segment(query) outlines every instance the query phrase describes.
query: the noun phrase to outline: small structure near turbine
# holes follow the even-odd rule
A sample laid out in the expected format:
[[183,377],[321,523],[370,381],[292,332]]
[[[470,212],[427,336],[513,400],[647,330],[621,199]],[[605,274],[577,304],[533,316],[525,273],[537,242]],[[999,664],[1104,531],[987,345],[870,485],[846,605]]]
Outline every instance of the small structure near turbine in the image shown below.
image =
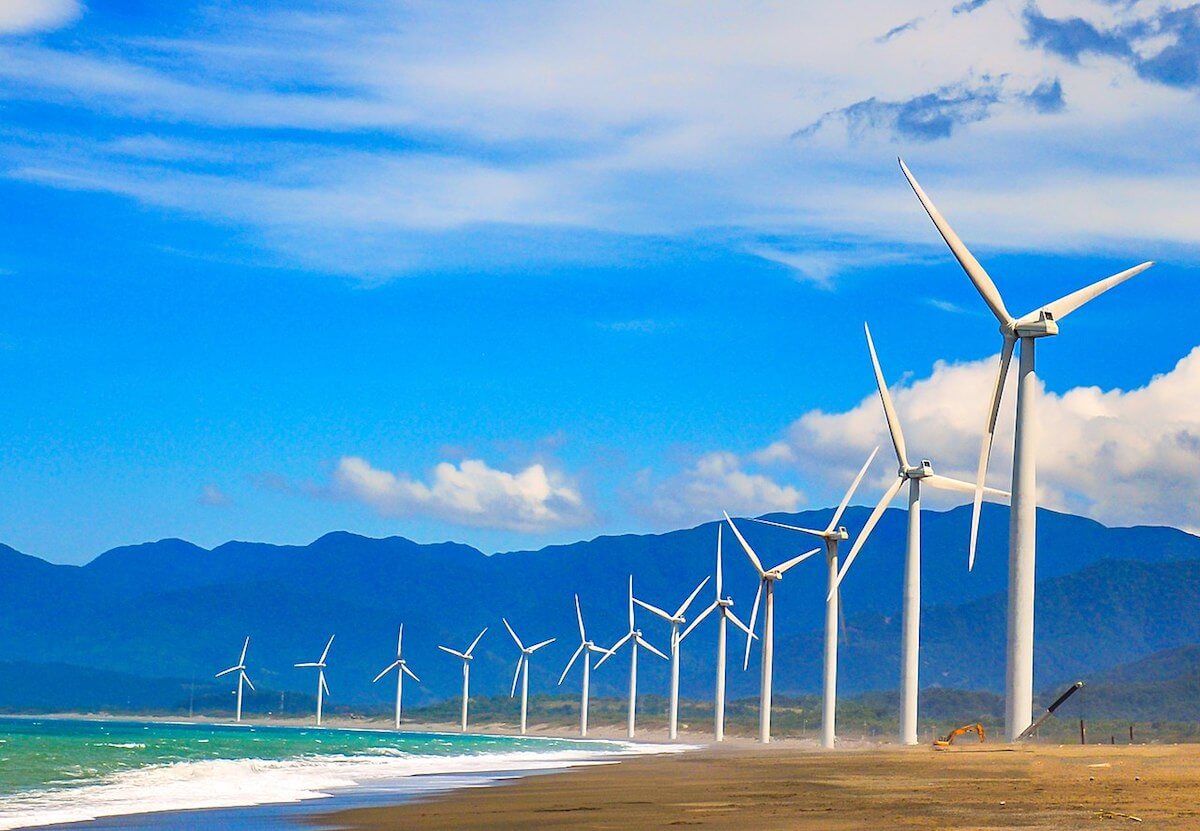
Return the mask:
[[580,721],[580,737],[586,737],[588,728],[589,698],[589,689],[592,654],[610,655],[610,651],[598,646],[587,637],[578,595],[574,597],[580,638],[580,644],[561,674],[558,684],[561,685],[576,660],[583,654],[583,668]]
[[525,735],[527,731],[528,676],[530,656],[536,651],[554,642],[556,638],[551,638],[532,645],[528,647],[524,645],[506,619],[502,617],[502,622],[515,642],[520,652],[510,694],[510,698],[515,696],[518,679],[521,679],[522,693],[520,715],[520,734]]
[[249,685],[252,691],[256,691],[247,674],[245,662],[250,637],[247,635],[237,664],[216,674],[215,678],[219,678],[231,673],[237,672],[236,705],[236,711],[235,722],[240,723],[242,719],[243,685]]
[[395,728],[399,731],[401,724],[403,682],[405,673],[419,684],[420,680],[409,668],[403,657],[402,648],[404,625],[400,623],[398,635],[396,659],[384,669],[374,678],[372,683],[378,682],[390,672],[396,669],[397,681],[395,707]]
[[325,676],[326,660],[335,636],[331,635],[318,661],[298,663],[293,666],[300,668],[318,668],[318,679],[316,703],[316,726],[320,727],[322,723],[323,703],[324,698],[329,692]]
[[657,649],[644,639],[641,630],[636,628],[635,619],[633,587],[633,579],[632,574],[629,579],[628,608],[629,631],[610,648],[607,654],[596,663],[597,669],[623,646],[628,643],[631,653],[627,736],[632,739],[635,734],[638,647],[644,648],[664,660],[668,660],[667,656]]
[[673,615],[655,606],[635,597],[634,602],[669,623],[671,628],[670,643],[670,659],[671,663],[670,678],[668,734],[671,740],[677,739],[680,654],[680,650],[682,638],[681,629],[687,621],[683,615],[710,578],[706,577],[702,581],[679,607]]
[[467,729],[468,717],[469,689],[470,667],[473,657],[473,651],[489,627],[484,627],[467,649],[461,652],[439,644],[438,648],[461,659],[463,675],[461,718],[461,730],[465,733]]

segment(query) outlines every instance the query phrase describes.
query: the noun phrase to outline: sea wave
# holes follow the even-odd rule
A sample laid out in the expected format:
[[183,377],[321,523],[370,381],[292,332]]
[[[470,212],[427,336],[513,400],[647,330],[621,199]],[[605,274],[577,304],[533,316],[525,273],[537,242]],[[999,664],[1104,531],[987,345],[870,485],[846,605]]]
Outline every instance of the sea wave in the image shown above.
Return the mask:
[[28,791],[0,799],[0,830],[36,827],[86,821],[106,817],[172,811],[224,808],[297,802],[325,798],[340,790],[393,787],[402,795],[406,777],[434,774],[483,774],[505,772],[519,773],[584,765],[609,764],[625,756],[662,752],[678,752],[685,747],[614,743],[614,752],[587,750],[524,751],[449,756],[403,755],[313,755],[284,760],[243,759],[186,761],[122,771],[93,784],[67,788]]

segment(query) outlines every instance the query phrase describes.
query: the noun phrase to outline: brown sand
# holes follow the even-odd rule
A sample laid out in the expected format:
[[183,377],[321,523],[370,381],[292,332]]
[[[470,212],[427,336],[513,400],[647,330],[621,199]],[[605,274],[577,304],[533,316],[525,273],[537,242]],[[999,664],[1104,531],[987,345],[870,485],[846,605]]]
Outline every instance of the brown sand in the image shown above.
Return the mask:
[[525,778],[495,787],[457,791],[426,801],[392,807],[351,810],[320,819],[348,829],[640,829],[679,826],[710,828],[846,831],[850,829],[1076,829],[1115,828],[1200,829],[1200,745],[1052,747],[963,746],[941,753],[926,747],[854,750],[823,754],[791,743],[761,747],[710,747],[684,754],[635,758],[612,765],[571,769],[558,774]]

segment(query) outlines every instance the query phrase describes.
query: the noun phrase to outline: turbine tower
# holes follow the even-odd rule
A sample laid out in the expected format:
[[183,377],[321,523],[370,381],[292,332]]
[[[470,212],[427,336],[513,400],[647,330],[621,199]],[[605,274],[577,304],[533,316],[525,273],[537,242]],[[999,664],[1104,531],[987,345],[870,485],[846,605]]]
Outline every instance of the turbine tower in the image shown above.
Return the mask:
[[318,680],[316,704],[316,726],[320,727],[322,723],[323,701],[324,697],[329,692],[325,677],[326,659],[335,636],[331,636],[319,659],[317,662],[307,662],[294,664],[298,668],[318,668]]
[[575,594],[575,604],[581,641],[579,646],[564,669],[558,682],[560,686],[576,660],[582,654],[584,658],[581,701],[580,728],[581,737],[587,737],[589,706],[589,689],[591,666],[591,654],[598,653],[604,655],[610,654],[608,650],[598,646],[587,637],[580,607],[578,595]]
[[461,659],[463,664],[463,684],[461,712],[461,730],[465,733],[467,729],[468,713],[470,665],[473,659],[472,654],[474,649],[486,632],[486,626],[463,653],[448,647],[439,645],[438,648]]
[[849,539],[846,529],[837,524],[879,449],[875,447],[848,489],[826,528],[822,531],[793,526],[762,520],[754,521],[823,538],[827,563],[827,577],[828,593],[826,598],[824,644],[822,712],[822,748],[831,749],[835,746],[836,734],[836,689],[838,633],[840,594],[837,590],[837,580],[839,569],[839,542]]
[[664,660],[668,660],[667,656],[657,649],[644,639],[641,631],[635,625],[633,586],[632,574],[629,579],[628,609],[629,631],[610,648],[604,656],[596,664],[597,669],[628,642],[630,644],[631,652],[627,736],[632,739],[635,734],[637,672],[637,659],[639,646],[646,649]]
[[403,623],[399,625],[399,629],[397,645],[396,659],[384,669],[374,678],[372,683],[378,682],[390,672],[396,670],[397,679],[395,713],[395,726],[398,731],[401,725],[403,677],[406,674],[419,684],[421,680],[409,669],[402,655]]
[[732,612],[733,602],[731,598],[722,596],[723,579],[722,566],[722,525],[718,524],[715,577],[716,599],[698,615],[683,633],[680,640],[684,639],[711,613],[717,610],[719,616],[717,650],[714,719],[715,740],[719,742],[724,740],[725,706],[727,621],[732,623],[746,633],[749,638],[755,638],[753,631]]
[[1012,479],[1012,508],[1010,512],[1005,734],[1014,742],[1033,719],[1033,642],[1036,545],[1036,399],[1035,340],[1059,334],[1059,322],[1088,302],[1154,265],[1148,261],[1096,282],[1016,318],[1009,313],[994,282],[929,199],[901,159],[902,172],[953,254],[1001,326],[1002,344],[996,380],[987,414],[976,479],[969,551],[969,566],[973,566],[982,493],[1005,379],[1016,344],[1020,341]]
[[670,654],[671,666],[670,676],[669,719],[668,731],[670,740],[677,739],[679,681],[681,629],[687,621],[684,616],[687,609],[710,578],[706,577],[702,581],[672,615],[657,607],[636,598],[634,602],[669,623],[671,627]]
[[521,652],[516,666],[510,698],[514,697],[518,680],[522,680],[522,691],[520,723],[520,734],[525,736],[527,725],[528,675],[530,657],[534,652],[554,642],[555,638],[548,639],[528,647],[525,647],[507,620],[502,618],[503,623]]
[[244,643],[239,660],[237,664],[216,674],[216,679],[234,672],[238,673],[236,693],[236,714],[235,721],[240,723],[242,719],[243,684],[249,685],[252,691],[256,690],[246,674],[245,662],[248,646],[249,636],[247,636]]
[[[897,477],[885,492],[858,535],[838,574],[836,584],[838,588],[883,513],[904,485],[908,484],[908,509],[903,591],[900,696],[900,743],[910,745],[917,745],[919,642],[921,603],[921,491],[923,485],[960,493],[975,493],[975,484],[936,474],[928,460],[922,460],[919,466],[910,464],[901,425],[881,369],[869,328],[865,323],[864,328],[878,390],[898,464]],[[1005,491],[985,488],[986,495],[1001,498],[1009,496]]]
[[817,547],[769,569],[765,569],[760,559],[742,535],[727,512],[724,515],[732,530],[759,575],[759,584],[747,629],[747,638],[743,670],[747,667],[759,605],[765,593],[764,615],[762,645],[763,643],[760,691],[760,712],[759,741],[769,744],[771,732],[772,683],[773,667],[774,584],[782,579],[785,572],[821,550]]

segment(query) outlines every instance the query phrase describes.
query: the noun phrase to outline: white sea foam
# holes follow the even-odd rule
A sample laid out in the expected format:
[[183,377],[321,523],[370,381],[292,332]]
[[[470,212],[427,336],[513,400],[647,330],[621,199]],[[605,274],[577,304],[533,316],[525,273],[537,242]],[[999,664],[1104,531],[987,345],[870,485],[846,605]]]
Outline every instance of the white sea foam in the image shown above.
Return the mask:
[[30,791],[0,799],[0,829],[16,829],[84,821],[105,817],[172,811],[224,808],[297,802],[325,798],[340,790],[395,786],[399,794],[404,792],[402,779],[419,775],[526,772],[585,765],[608,764],[628,755],[682,751],[684,746],[613,744],[619,749],[613,752],[577,750],[530,751],[448,756],[406,755],[314,755],[280,761],[251,759],[191,761],[145,767],[113,774],[96,784],[64,789]]

